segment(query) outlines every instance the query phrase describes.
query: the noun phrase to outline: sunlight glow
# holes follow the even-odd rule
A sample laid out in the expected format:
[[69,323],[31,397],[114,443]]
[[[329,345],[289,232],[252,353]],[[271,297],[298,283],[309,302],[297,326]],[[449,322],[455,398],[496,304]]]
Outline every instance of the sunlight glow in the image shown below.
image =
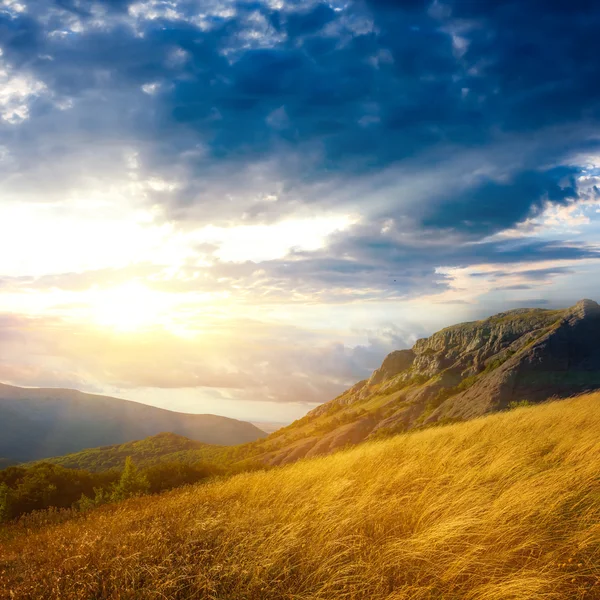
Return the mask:
[[139,283],[132,282],[110,289],[90,292],[89,307],[93,321],[99,325],[109,327],[118,331],[129,332],[154,326],[158,324],[168,315],[168,311],[172,304],[167,295],[152,291]]

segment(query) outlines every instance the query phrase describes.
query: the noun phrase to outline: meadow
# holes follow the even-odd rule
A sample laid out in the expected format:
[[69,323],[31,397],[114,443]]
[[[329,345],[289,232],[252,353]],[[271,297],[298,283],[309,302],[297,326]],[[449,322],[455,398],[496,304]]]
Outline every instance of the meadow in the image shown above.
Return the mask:
[[41,513],[4,527],[0,533],[0,599],[75,599],[340,600],[413,600],[600,599],[600,393],[509,411],[470,421],[369,442],[335,454],[263,472],[247,473],[205,484],[103,506],[85,513]]

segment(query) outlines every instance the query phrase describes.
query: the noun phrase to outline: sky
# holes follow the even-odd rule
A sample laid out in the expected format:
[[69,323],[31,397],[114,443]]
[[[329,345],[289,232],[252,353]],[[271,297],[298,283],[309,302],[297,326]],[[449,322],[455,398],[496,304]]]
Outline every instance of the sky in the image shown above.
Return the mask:
[[0,381],[20,386],[66,387],[119,396],[183,412],[212,413],[255,421],[289,422],[369,375],[390,350],[405,348],[442,327],[518,307],[563,308],[586,296],[600,301],[600,8],[595,0],[435,0],[292,1],[284,0],[103,0],[0,0]]

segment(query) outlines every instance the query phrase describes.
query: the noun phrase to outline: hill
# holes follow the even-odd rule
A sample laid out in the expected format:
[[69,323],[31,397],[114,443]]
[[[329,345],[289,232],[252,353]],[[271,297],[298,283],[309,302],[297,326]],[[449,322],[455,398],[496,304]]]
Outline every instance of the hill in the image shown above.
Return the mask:
[[259,439],[266,434],[250,423],[214,415],[202,415],[179,413],[117,398],[83,393],[75,390],[59,389],[28,389],[0,384],[0,456],[7,460],[24,462],[76,452],[83,449],[133,441],[167,431],[209,444],[234,445]]
[[442,330],[425,339],[418,340],[412,349],[393,351],[368,380],[361,381],[335,399],[316,408],[301,419],[248,448],[248,453],[269,464],[286,464],[302,458],[326,454],[348,445],[442,423],[461,421],[504,409],[514,402],[536,403],[551,398],[563,398],[600,388],[600,305],[590,300],[582,300],[571,308],[562,310],[518,309],[498,314],[484,320],[456,325]]
[[146,467],[167,462],[175,462],[187,464],[192,464],[208,460],[215,454],[220,453],[221,447],[216,447],[171,433],[165,432],[141,440],[108,446],[83,450],[79,452],[58,457],[46,458],[43,462],[59,465],[66,468],[81,469],[92,472],[98,472],[113,469],[122,469],[127,457],[131,457],[135,464],[139,467]]
[[6,527],[0,535],[0,596],[15,599],[56,597],[75,598],[225,598],[229,600],[332,599],[409,600],[600,599],[600,499],[598,481],[600,462],[600,394],[593,395],[504,412],[473,420],[370,442],[350,450],[265,472],[246,474],[204,485],[105,507],[55,525],[61,514]]

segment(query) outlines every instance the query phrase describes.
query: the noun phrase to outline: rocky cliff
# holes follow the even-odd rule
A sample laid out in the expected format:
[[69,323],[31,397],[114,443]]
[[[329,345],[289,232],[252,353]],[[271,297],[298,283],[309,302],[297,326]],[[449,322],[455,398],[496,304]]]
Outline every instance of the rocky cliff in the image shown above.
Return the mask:
[[340,447],[369,439],[440,423],[464,420],[509,407],[512,403],[525,402],[534,403],[553,398],[561,398],[600,388],[600,305],[591,300],[582,300],[571,308],[562,310],[518,309],[498,314],[484,320],[449,327],[416,342],[412,349],[393,351],[369,379],[358,383],[335,399],[320,406],[302,419],[265,440],[263,460],[276,464],[330,452]]
[[525,346],[510,356],[490,372],[477,378],[469,388],[453,396],[439,406],[425,422],[430,422],[445,418],[463,417],[467,418],[504,408],[515,401],[539,402],[553,397],[561,398],[600,388],[600,306],[592,300],[582,300],[566,311],[549,327],[533,332]]

